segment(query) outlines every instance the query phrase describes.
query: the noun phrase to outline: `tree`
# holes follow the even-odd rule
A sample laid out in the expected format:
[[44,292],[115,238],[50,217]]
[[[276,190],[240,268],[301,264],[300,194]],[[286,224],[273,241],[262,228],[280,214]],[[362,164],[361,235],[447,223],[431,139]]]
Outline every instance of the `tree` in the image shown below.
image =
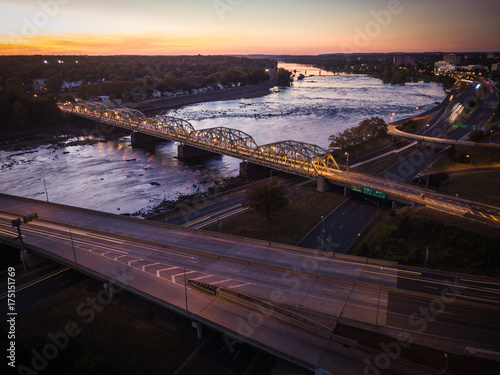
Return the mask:
[[291,82],[293,81],[292,76],[292,72],[289,71],[283,68],[279,68],[277,75],[277,85],[280,86],[290,86]]
[[50,92],[56,92],[60,91],[63,81],[59,75],[53,75],[47,79],[46,86],[47,91]]
[[27,123],[28,119],[28,115],[27,111],[25,107],[22,103],[17,102],[13,104],[12,120],[12,124],[17,128],[23,128]]
[[286,196],[286,192],[283,186],[279,185],[276,181],[271,181],[273,182],[257,184],[249,188],[246,194],[247,206],[254,210],[254,211],[264,213],[267,219],[270,219],[271,213],[288,205],[288,200]]
[[387,129],[387,125],[383,119],[379,117],[373,117],[361,121],[357,127],[345,129],[344,131],[329,137],[330,143],[330,149],[333,151],[338,151],[342,154],[346,152],[356,156],[359,150],[363,150],[366,145],[375,140],[388,138]]
[[485,135],[483,130],[481,129],[473,129],[468,135],[469,140],[475,142],[477,142],[481,140]]

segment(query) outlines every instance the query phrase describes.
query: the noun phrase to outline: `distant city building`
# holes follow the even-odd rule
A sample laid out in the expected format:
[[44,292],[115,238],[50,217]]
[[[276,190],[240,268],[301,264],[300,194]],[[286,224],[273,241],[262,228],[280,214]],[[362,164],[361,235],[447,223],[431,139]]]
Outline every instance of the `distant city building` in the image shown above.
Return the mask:
[[494,63],[496,64],[492,64],[491,71],[500,71],[500,64],[498,63]]
[[449,62],[451,64],[456,66],[457,65],[460,63],[460,56],[455,54],[456,53],[451,53],[449,54],[443,54],[443,61]]
[[492,53],[489,53],[487,56],[488,59],[495,59],[496,57],[496,55]]
[[456,68],[455,64],[451,64],[450,62],[446,61],[439,61],[435,63],[434,70],[437,72],[453,72],[457,69]]
[[415,65],[416,61],[415,57],[411,56],[395,56],[393,59],[393,65],[398,66],[404,65],[405,66],[409,64],[414,65]]

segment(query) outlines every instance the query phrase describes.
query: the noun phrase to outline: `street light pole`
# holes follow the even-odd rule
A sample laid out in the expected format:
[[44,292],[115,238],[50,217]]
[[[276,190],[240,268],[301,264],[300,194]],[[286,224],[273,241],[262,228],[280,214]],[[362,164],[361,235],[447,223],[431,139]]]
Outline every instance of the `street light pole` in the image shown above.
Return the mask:
[[321,216],[322,222],[322,226],[321,243],[321,251],[323,251],[324,247],[324,231],[325,233],[324,224],[324,216]]
[[46,198],[48,203],[49,201],[48,193],[45,180],[44,175],[43,171],[42,173],[41,171],[43,181],[46,194]]
[[164,191],[163,190],[164,194],[164,198],[163,202],[165,215],[165,223],[168,223],[168,218],[167,216],[168,214],[166,202],[166,192]]
[[71,222],[68,222],[68,225],[70,236],[72,247],[73,252],[74,256],[75,267],[78,268],[77,260],[76,255],[75,246],[74,248],[74,243],[72,235],[71,226]]
[[472,159],[470,155],[466,155],[468,156],[466,157],[470,159],[469,172],[470,173],[471,173]]
[[426,186],[426,190],[428,187],[430,174],[432,171],[432,166],[431,161],[429,156],[429,158],[428,169],[430,166],[430,171],[427,172]]
[[349,167],[349,153],[347,152],[345,152],[346,158],[346,168],[348,171]]
[[[187,292],[187,288],[186,271],[186,266],[185,264],[183,268],[184,270],[184,275],[185,293],[185,304],[186,316],[189,317],[188,303]],[[187,263],[188,263],[196,258],[194,257],[192,257]]]

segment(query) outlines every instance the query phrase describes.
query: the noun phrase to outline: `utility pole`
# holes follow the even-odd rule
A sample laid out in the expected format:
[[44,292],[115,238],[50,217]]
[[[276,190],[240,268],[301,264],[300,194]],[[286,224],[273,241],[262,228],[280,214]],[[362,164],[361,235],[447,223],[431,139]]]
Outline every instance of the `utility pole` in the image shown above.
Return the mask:
[[324,247],[324,235],[325,231],[324,226],[324,216],[321,216],[322,222],[322,226],[321,243],[321,251],[323,251]]
[[49,201],[48,193],[46,183],[44,176],[44,173],[42,172],[41,171],[43,181],[46,194],[46,199],[48,203]]
[[75,267],[78,268],[77,260],[76,256],[76,252],[75,250],[73,238],[71,228],[71,222],[69,222],[68,225],[70,236],[72,246],[74,257]]
[[24,223],[28,223],[31,221],[38,219],[38,215],[36,213],[34,214],[23,217],[23,219],[19,218],[12,220],[11,223],[12,227],[17,227],[21,248],[21,254],[20,256],[23,263],[23,267],[26,274],[25,258],[24,255],[25,253],[24,244],[21,231],[21,225]]

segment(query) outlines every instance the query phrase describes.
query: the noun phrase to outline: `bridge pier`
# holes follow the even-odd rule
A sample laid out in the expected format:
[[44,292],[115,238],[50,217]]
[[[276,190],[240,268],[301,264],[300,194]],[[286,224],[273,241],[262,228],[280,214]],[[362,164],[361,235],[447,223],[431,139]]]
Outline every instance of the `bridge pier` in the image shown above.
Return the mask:
[[196,329],[197,333],[197,337],[199,341],[200,340],[203,338],[202,329],[202,325],[196,322],[192,322],[192,327]]
[[[317,191],[320,192],[327,192],[332,190],[333,185],[328,182],[324,176],[318,175],[317,178]],[[344,191],[344,194],[346,194],[346,191]]]
[[249,179],[253,179],[266,178],[270,176],[271,172],[271,168],[252,163],[250,162],[244,161],[240,163],[239,176]]
[[214,156],[219,155],[219,154],[208,151],[198,148],[183,144],[179,144],[181,145],[178,145],[178,160],[200,159]]
[[131,133],[131,141],[132,147],[140,147],[149,146],[159,142],[163,140],[160,138],[134,131],[134,132]]
[[46,259],[37,254],[32,253],[27,251],[28,250],[20,250],[20,259],[23,263],[24,264],[29,266],[30,267],[34,267],[39,265],[43,263]]

